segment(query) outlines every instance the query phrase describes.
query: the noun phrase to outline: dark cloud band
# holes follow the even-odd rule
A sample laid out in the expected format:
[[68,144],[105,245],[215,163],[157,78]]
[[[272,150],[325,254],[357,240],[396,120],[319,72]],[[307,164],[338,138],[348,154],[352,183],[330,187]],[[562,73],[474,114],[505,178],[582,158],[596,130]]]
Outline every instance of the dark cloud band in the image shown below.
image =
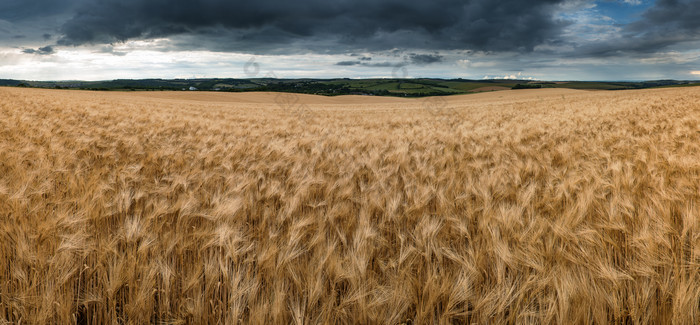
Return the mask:
[[[303,52],[314,52],[323,54],[388,52],[399,49],[396,59],[418,65],[431,65],[445,60],[439,55],[447,50],[468,50],[488,52],[530,52],[538,50],[537,54],[564,57],[604,57],[634,54],[644,56],[700,41],[700,0],[658,0],[635,21],[619,28],[619,34],[610,38],[572,38],[565,34],[566,27],[576,23],[564,20],[558,13],[565,8],[582,8],[586,3],[601,3],[591,0],[301,0],[294,1],[276,0],[241,1],[235,0],[4,0],[0,2],[0,35],[0,40],[10,41],[30,54],[53,54],[55,46],[107,45],[128,40],[166,37],[170,39],[168,50],[202,49],[206,50],[266,54],[291,54]],[[372,66],[384,64],[358,58],[336,64],[348,66]],[[122,52],[107,52],[122,56]]]
[[277,0],[255,1],[205,0],[104,0],[86,3],[62,28],[63,36],[58,43],[62,45],[80,45],[88,43],[109,43],[133,39],[198,34],[213,38],[224,34],[230,41],[230,49],[239,51],[254,50],[270,43],[285,44],[306,41],[321,43],[338,51],[367,50],[387,50],[398,46],[409,49],[461,49],[530,51],[537,45],[557,37],[562,23],[553,18],[552,12],[562,0],[503,0],[499,1],[487,0],[303,0],[293,1]]

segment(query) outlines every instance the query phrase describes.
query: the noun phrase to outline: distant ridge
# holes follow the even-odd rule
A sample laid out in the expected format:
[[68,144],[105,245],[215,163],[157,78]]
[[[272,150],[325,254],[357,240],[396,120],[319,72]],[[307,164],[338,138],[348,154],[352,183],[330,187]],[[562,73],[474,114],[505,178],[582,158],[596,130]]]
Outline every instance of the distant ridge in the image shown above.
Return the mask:
[[345,78],[329,79],[282,79],[262,78],[244,79],[222,78],[208,78],[204,79],[121,79],[105,81],[33,81],[6,79],[0,79],[0,86],[72,89],[110,91],[211,91],[232,92],[267,91],[312,94],[329,96],[348,95],[358,95],[412,97],[439,96],[511,89],[552,88],[561,88],[595,90],[617,90],[668,87],[700,86],[700,81],[674,80],[659,80],[635,82],[583,81],[548,81],[489,79],[482,80],[425,78],[407,79],[349,79]]

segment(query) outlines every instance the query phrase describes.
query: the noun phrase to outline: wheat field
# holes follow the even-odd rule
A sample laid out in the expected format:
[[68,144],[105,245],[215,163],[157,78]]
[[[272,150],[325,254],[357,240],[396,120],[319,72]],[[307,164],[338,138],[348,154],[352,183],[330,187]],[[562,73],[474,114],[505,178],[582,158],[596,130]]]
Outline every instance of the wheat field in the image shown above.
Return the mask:
[[700,324],[700,88],[686,88],[609,92],[592,92],[557,89],[506,91],[444,98],[412,99],[349,96],[332,98],[292,94],[168,92],[93,92],[0,88],[0,324],[523,324]]

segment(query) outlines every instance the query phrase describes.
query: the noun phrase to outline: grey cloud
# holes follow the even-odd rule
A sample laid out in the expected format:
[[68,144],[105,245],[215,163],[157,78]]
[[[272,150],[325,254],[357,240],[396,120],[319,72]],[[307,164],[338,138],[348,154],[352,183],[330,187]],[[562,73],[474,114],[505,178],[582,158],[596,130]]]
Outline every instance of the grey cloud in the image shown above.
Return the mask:
[[41,47],[37,49],[24,49],[22,52],[26,54],[48,55],[56,53],[53,47],[51,46],[44,46],[46,47]]
[[[123,55],[127,53],[114,51],[110,44],[128,40],[167,37],[170,41],[161,43],[153,50],[172,51],[195,49],[260,54],[296,54],[312,52],[323,54],[350,54],[349,61],[336,62],[336,66],[379,67],[394,67],[396,63],[382,61],[386,58],[404,65],[428,66],[449,61],[443,57],[455,50],[465,50],[465,55],[471,53],[513,53],[521,55],[531,52],[542,58],[602,58],[615,56],[644,57],[665,51],[683,49],[700,43],[700,0],[659,0],[635,22],[619,27],[620,35],[611,39],[588,41],[564,34],[565,27],[575,23],[557,18],[563,7],[575,13],[593,0],[434,0],[300,0],[296,1],[270,0],[249,1],[231,0],[1,0],[0,5],[0,32],[0,42],[15,48],[27,48],[24,53],[50,55],[59,46],[76,46],[95,44],[99,52]],[[12,35],[27,35],[21,40]]]
[[98,52],[100,53],[104,53],[111,54],[117,56],[125,56],[129,53],[125,52],[116,51],[115,52],[114,47],[107,45],[109,46],[104,46],[100,48]]
[[641,19],[637,21],[624,26],[619,37],[605,42],[596,42],[589,44],[582,44],[577,47],[577,56],[592,57],[605,57],[621,55],[642,55],[660,52],[673,46],[677,47],[684,43],[700,41],[700,1],[692,0],[658,0],[652,7],[642,14]]
[[[86,0],[0,0],[0,46],[12,48],[34,48],[54,44],[47,44],[50,39],[45,39],[42,35],[56,32],[65,22],[76,14],[76,6]],[[20,38],[11,37],[15,35],[21,35],[26,37]]]
[[359,57],[358,60],[363,61],[371,61],[372,59],[372,57],[369,57],[361,54],[353,53],[352,53],[348,55],[352,57]]
[[89,0],[62,0],[58,1],[54,0],[2,0],[0,3],[0,19],[6,20],[14,22],[35,18],[43,18],[56,15],[65,14],[73,15],[76,7]]
[[644,31],[651,28],[673,32],[696,34],[700,31],[700,18],[698,15],[700,12],[700,2],[693,0],[657,0],[656,5],[649,10],[644,15],[645,19],[637,23],[631,25],[631,28]]
[[397,62],[399,63],[385,62],[371,63],[359,61],[341,61],[336,63],[337,66],[351,66],[374,67],[402,67],[408,65],[408,63],[406,62]]
[[[371,57],[361,56],[363,57],[359,57],[357,60],[351,61],[341,61],[336,63],[336,65],[341,66],[351,66],[362,65],[366,65],[370,64],[368,62],[372,60],[372,57]],[[356,57],[360,55],[352,54],[350,56]]]
[[339,61],[341,62],[337,62],[336,65],[341,66],[352,66],[359,65],[362,63],[359,61]]
[[409,58],[412,63],[422,65],[443,62],[444,58],[442,55],[434,54],[417,54],[411,53],[413,54],[409,54]]
[[405,62],[400,62],[396,63],[388,62],[382,62],[380,63],[366,63],[362,64],[362,66],[371,67],[387,67],[398,68],[403,67],[409,65]]

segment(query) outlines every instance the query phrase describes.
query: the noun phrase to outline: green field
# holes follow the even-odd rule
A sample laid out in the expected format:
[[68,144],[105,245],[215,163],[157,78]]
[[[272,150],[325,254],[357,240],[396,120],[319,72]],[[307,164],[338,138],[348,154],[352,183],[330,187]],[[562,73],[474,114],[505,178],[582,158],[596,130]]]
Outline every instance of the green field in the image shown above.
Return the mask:
[[268,91],[313,94],[330,96],[345,95],[365,95],[411,97],[436,96],[474,93],[481,88],[496,87],[507,88],[564,88],[590,90],[617,90],[668,87],[683,87],[700,85],[700,81],[686,81],[666,80],[635,82],[566,81],[562,82],[552,82],[521,80],[495,80],[439,79],[422,78],[414,79],[281,79],[264,78],[244,79],[216,79],[160,79],[93,81],[38,81],[0,80],[0,86],[14,86],[40,88],[78,89],[89,90],[142,91],[174,90],[179,91],[185,90],[242,92],[247,91]]

